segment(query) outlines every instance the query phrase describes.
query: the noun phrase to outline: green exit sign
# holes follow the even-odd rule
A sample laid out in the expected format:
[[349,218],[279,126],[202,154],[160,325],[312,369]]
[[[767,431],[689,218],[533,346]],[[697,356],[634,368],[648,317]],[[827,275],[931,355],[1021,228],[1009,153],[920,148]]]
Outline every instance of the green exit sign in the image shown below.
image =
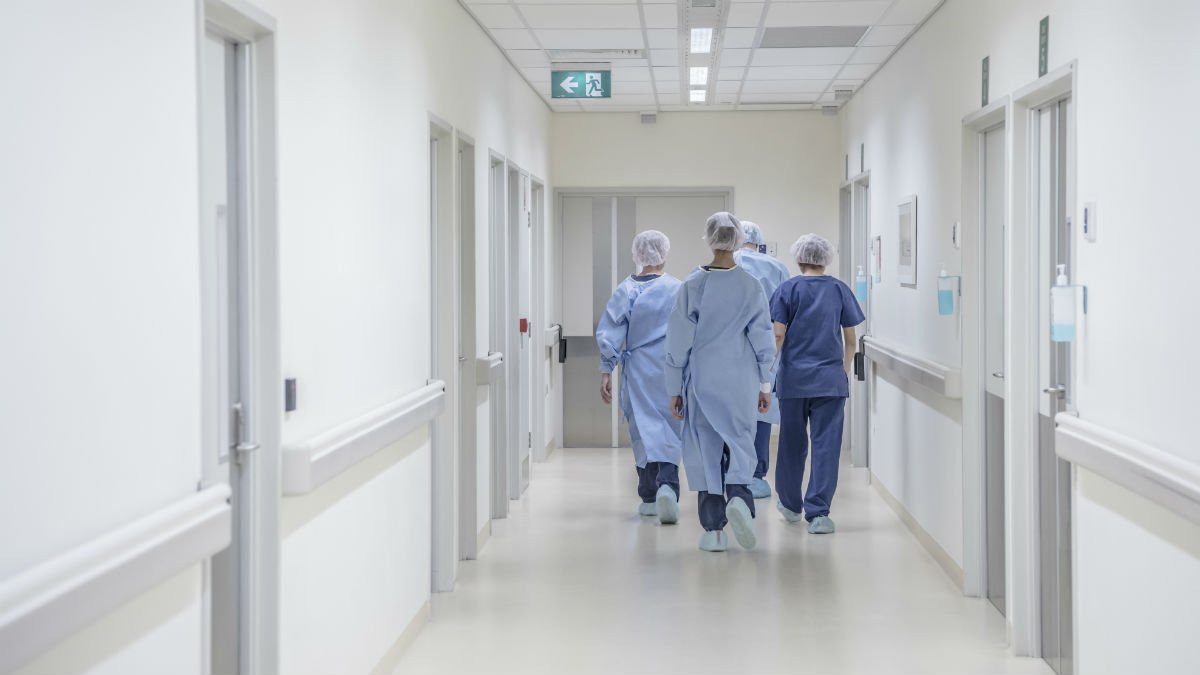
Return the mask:
[[611,98],[611,71],[553,71],[551,80],[552,98]]

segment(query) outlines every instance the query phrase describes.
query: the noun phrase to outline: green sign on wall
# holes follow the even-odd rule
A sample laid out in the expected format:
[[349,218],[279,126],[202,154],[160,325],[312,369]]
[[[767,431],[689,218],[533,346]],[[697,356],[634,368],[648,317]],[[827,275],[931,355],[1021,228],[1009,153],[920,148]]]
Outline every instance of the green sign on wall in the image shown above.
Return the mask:
[[1048,73],[1048,59],[1049,29],[1049,15],[1041,20],[1039,28],[1039,77],[1044,76]]
[[552,98],[610,98],[612,92],[610,71],[553,71],[551,80]]
[[981,78],[982,82],[982,91],[981,104],[984,108],[989,104],[990,82],[990,56],[984,58],[982,61],[982,74]]

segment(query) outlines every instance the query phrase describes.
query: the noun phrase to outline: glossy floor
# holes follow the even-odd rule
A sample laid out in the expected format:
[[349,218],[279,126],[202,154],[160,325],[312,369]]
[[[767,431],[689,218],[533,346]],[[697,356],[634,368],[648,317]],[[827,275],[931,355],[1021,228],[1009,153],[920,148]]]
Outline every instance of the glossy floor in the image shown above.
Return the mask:
[[720,554],[701,552],[694,494],[685,493],[680,525],[664,526],[636,515],[635,479],[629,450],[558,450],[547,463],[535,465],[532,485],[505,520],[497,521],[479,560],[463,563],[455,592],[434,596],[431,621],[403,656],[397,673],[564,673],[765,675],[778,673],[929,674],[1051,673],[1042,661],[1009,656],[1003,619],[987,601],[964,598],[867,483],[865,473],[844,468],[833,514],[839,529],[835,535],[817,536],[785,523],[768,500],[757,500],[759,548],[745,552],[730,539],[730,551]]

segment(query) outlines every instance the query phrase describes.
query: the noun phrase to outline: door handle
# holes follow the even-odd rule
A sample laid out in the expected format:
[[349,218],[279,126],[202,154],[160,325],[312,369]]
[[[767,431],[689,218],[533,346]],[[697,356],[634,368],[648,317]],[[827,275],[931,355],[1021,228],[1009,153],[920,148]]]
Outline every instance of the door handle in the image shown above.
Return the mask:
[[994,372],[993,374],[992,372],[992,377],[997,379],[1001,379],[1001,380],[1005,379],[1005,374],[1002,372]]
[[462,356],[458,357],[458,362],[461,363],[465,363],[467,359],[466,358],[465,356]]
[[235,445],[235,454],[237,463],[242,464],[250,454],[256,451],[260,448],[260,444],[254,443],[243,442]]
[[1065,398],[1066,391],[1065,387],[1061,386],[1056,386],[1052,387],[1044,388],[1043,393],[1053,396],[1054,398],[1061,399]]

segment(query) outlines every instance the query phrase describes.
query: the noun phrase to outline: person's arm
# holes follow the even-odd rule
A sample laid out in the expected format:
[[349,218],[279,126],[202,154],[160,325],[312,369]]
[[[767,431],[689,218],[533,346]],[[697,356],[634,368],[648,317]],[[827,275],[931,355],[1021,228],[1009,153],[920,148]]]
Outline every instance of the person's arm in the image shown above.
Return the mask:
[[782,345],[786,336],[787,326],[775,320],[774,325],[774,334],[777,354],[780,350],[781,352]]
[[616,367],[626,344],[628,329],[628,308],[629,300],[620,285],[610,298],[602,315],[596,330],[596,338],[600,353],[601,389],[601,398],[607,405],[612,402],[612,389],[611,374]]
[[844,367],[848,374],[851,372],[857,347],[857,339],[855,327],[843,327],[844,351]]
[[855,295],[845,284],[841,284],[843,303],[842,314],[840,318],[843,329],[844,347],[844,363],[845,369],[848,374],[852,371],[854,356],[857,349],[857,337],[855,327],[859,325],[865,321],[865,317]]
[[758,400],[758,412],[765,413],[770,409],[771,401],[770,393],[774,378],[774,366],[777,349],[774,339],[767,300],[762,287],[757,287],[759,301],[750,305],[754,309],[747,327],[747,337],[755,353],[759,370],[760,390]]
[[694,342],[697,317],[689,308],[688,286],[685,284],[679,287],[674,307],[668,321],[665,343],[665,369],[666,389],[671,398],[671,410],[674,417],[680,420],[684,419],[684,408],[682,394],[683,371],[690,361],[690,353]]

